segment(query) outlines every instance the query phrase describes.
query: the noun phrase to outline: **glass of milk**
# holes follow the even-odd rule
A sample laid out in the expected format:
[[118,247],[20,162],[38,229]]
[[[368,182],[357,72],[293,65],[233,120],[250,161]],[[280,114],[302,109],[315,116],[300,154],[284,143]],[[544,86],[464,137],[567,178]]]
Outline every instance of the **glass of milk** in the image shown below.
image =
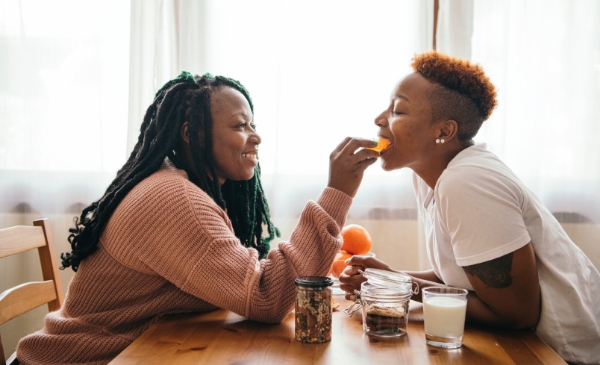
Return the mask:
[[430,287],[422,289],[424,324],[427,345],[445,348],[457,348],[462,346],[466,311],[467,297],[468,291],[460,288],[440,287]]

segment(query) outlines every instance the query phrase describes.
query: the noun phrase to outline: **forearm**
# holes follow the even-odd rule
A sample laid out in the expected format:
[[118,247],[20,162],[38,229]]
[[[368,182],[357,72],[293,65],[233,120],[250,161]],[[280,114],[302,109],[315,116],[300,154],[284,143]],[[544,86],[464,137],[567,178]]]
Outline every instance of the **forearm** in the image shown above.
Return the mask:
[[[332,188],[326,188],[316,203],[309,201],[303,211],[297,226],[292,233],[289,242],[279,243],[279,249],[283,251],[288,260],[292,262],[297,276],[303,276],[326,275],[341,244],[339,233],[344,224],[346,215],[352,200],[347,194]],[[316,268],[315,263],[320,263]]]
[[422,302],[422,294],[421,292],[423,288],[435,286],[446,286],[436,275],[433,270],[421,271],[409,271],[391,270],[393,271],[401,273],[408,275],[412,278],[413,286],[413,294],[411,299],[415,301]]
[[419,271],[409,271],[395,270],[391,270],[394,271],[399,272],[410,276],[414,279],[418,279],[423,280],[429,282],[440,284],[444,284],[437,276],[433,270]]
[[487,262],[464,267],[465,272],[475,292],[469,296],[467,308],[467,319],[477,323],[494,326],[517,329],[534,327],[539,320],[541,309],[541,296],[534,251],[530,243],[515,251]]
[[[508,318],[497,313],[478,297],[475,292],[470,291],[467,297],[467,307],[466,320],[469,322],[495,327],[515,329],[521,329],[528,326],[524,326],[514,318]],[[419,291],[411,296],[411,300],[422,302],[422,289],[429,287],[450,287],[441,282],[433,273],[433,277],[427,272],[402,272],[411,276],[413,283],[413,291],[418,284]],[[435,280],[427,280],[432,277]]]
[[[467,309],[466,320],[470,322],[490,326],[505,328],[521,328],[523,327],[497,314],[480,299],[475,292],[470,291],[468,295],[467,300]],[[419,291],[411,296],[411,300],[422,302],[422,289],[429,287],[448,287],[432,272],[426,271],[422,272],[401,272],[412,277],[413,285],[413,291],[418,284]]]
[[521,323],[516,322],[514,318],[508,318],[497,313],[478,297],[475,292],[469,292],[467,299],[467,304],[466,321],[473,323],[489,326],[512,329],[523,329],[524,327]]

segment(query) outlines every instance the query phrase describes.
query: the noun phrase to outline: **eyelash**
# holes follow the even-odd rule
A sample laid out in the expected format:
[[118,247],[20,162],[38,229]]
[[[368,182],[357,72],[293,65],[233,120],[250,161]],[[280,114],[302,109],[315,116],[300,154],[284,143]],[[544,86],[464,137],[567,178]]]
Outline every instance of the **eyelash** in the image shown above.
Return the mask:
[[[248,122],[244,122],[242,123],[241,123],[237,126],[244,129],[249,123]],[[256,124],[252,123],[250,123],[250,127],[254,130],[256,129]]]
[[394,116],[397,116],[403,114],[403,113],[395,111],[393,111],[390,113]]

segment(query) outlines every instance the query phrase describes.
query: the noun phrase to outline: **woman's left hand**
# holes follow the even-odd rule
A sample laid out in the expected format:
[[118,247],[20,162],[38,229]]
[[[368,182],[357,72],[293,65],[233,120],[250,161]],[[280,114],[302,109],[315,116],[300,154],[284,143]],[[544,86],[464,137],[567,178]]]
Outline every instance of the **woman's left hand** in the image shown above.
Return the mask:
[[362,283],[367,280],[362,274],[365,269],[370,268],[392,271],[392,269],[386,263],[371,256],[354,256],[347,260],[346,263],[348,265],[339,278],[340,284],[340,289],[346,291],[346,299],[351,300],[355,290],[360,291]]
[[367,280],[362,274],[364,269],[359,266],[348,266],[339,277],[340,284],[340,288],[346,292],[345,297],[348,300],[355,300],[354,293],[355,290],[360,291],[362,283]]

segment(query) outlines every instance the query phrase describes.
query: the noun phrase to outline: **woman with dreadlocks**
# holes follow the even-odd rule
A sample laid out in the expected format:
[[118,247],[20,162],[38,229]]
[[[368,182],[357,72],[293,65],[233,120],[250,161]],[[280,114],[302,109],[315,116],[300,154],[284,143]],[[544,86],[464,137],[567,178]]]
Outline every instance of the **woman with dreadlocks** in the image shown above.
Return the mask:
[[280,243],[278,249],[270,250],[269,243],[279,233],[270,220],[268,207],[261,184],[257,156],[261,139],[254,129],[252,101],[246,89],[238,82],[226,77],[206,75],[198,77],[185,72],[159,90],[143,121],[138,142],[129,158],[101,198],[84,209],[69,238],[73,252],[61,255],[64,268],[70,267],[77,273],[70,284],[63,308],[46,316],[44,329],[21,339],[16,354],[21,364],[107,364],[163,314],[226,308],[252,320],[275,323],[283,320],[294,306],[294,280],[297,276],[325,275],[341,245],[338,236],[365,169],[376,161],[378,153],[360,147],[373,147],[371,140],[346,138],[330,155],[329,184],[316,202],[308,202],[289,241]]

